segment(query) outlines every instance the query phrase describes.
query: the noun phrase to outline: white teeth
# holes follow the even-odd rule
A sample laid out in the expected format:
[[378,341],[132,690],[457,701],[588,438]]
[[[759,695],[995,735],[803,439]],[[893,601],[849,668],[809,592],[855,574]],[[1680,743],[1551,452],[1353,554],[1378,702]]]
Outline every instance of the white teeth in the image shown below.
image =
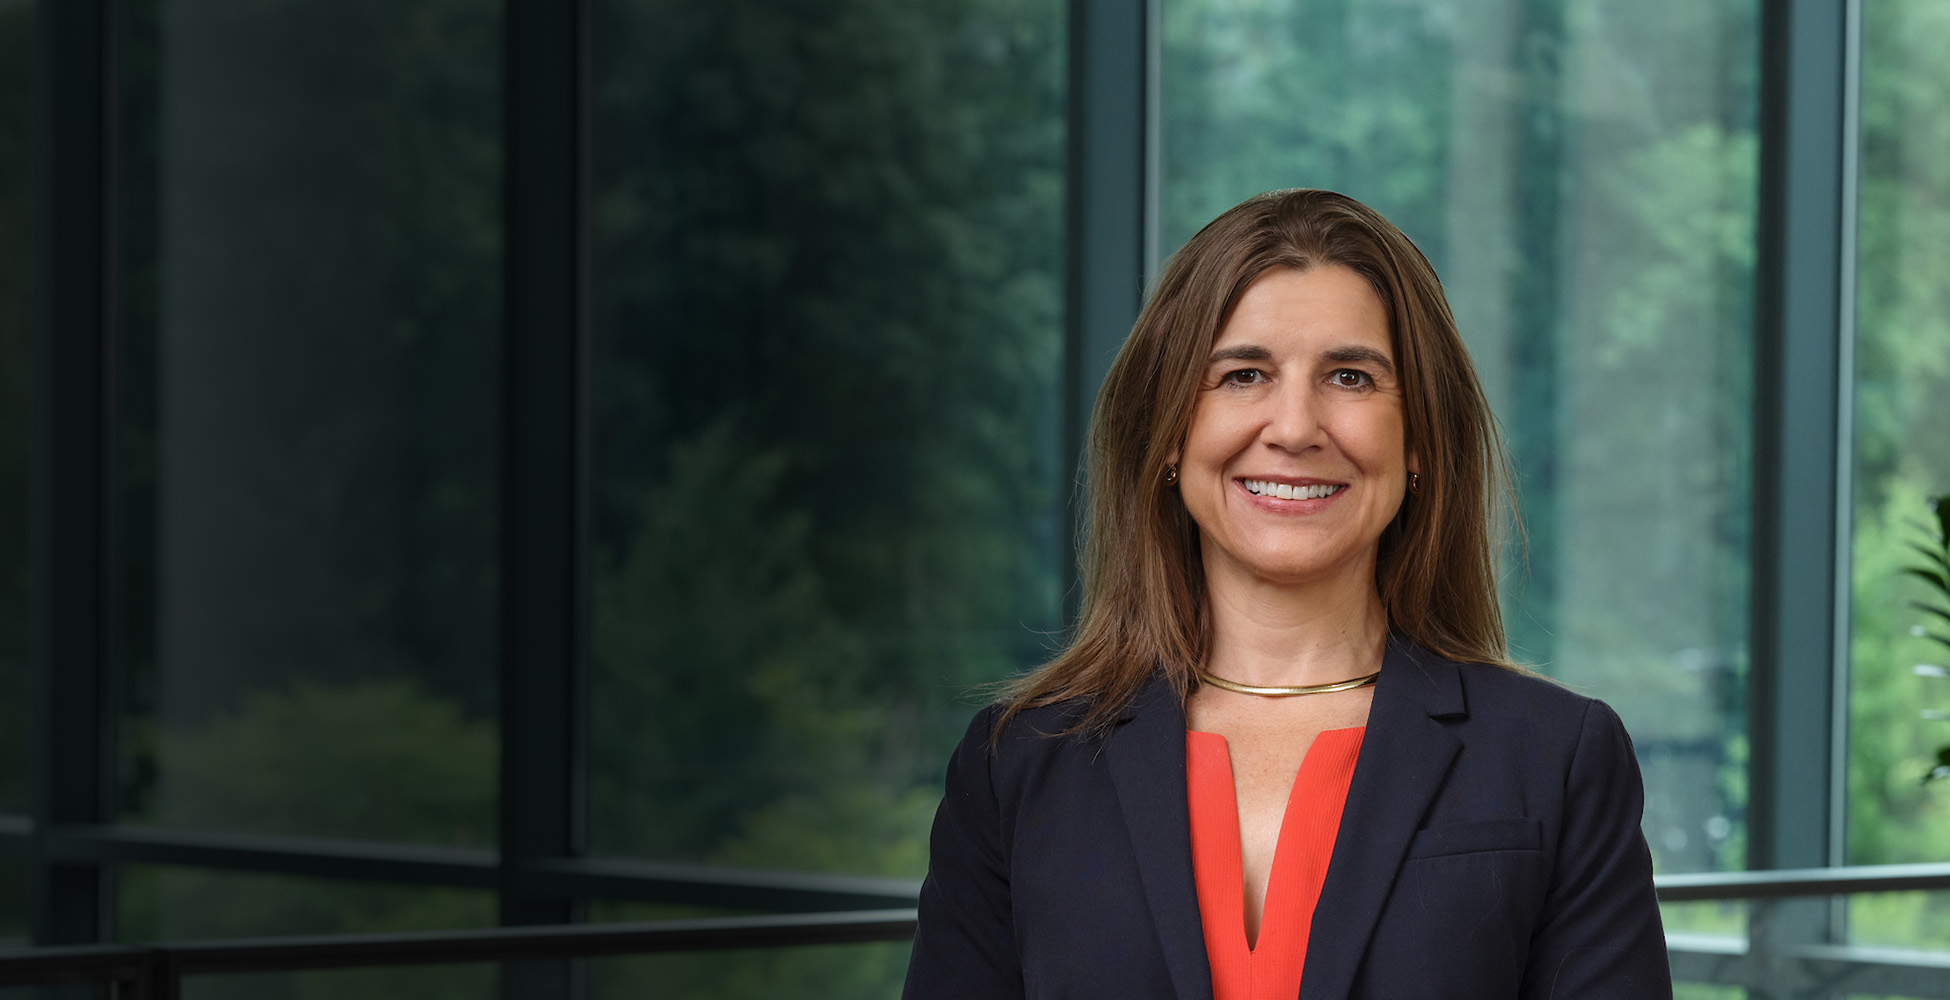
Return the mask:
[[1339,485],[1321,484],[1302,486],[1258,480],[1245,480],[1244,484],[1248,490],[1256,495],[1270,496],[1281,499],[1295,499],[1302,500],[1323,498],[1339,491],[1343,487]]

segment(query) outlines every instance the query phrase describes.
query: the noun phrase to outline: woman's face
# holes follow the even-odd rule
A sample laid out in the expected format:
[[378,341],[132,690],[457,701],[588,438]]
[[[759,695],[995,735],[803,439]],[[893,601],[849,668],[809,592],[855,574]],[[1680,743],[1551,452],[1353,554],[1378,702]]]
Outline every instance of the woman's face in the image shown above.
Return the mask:
[[1217,338],[1203,376],[1182,450],[1175,457],[1183,503],[1199,527],[1208,581],[1220,573],[1282,585],[1308,584],[1344,574],[1373,575],[1380,534],[1400,509],[1413,459],[1406,451],[1401,397],[1385,307],[1364,278],[1336,264],[1302,271],[1284,267],[1267,272],[1249,286]]

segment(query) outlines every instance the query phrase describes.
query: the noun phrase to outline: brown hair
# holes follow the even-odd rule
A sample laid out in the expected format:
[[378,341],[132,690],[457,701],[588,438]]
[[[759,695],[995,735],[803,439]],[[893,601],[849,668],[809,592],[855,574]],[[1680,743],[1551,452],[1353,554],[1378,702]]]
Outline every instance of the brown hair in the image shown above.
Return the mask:
[[1081,563],[1084,590],[1080,623],[1068,647],[1050,662],[1004,686],[997,729],[1018,711],[1077,698],[1087,704],[1075,731],[1105,729],[1156,670],[1162,670],[1182,700],[1207,649],[1209,622],[1197,529],[1177,494],[1163,481],[1167,457],[1184,439],[1211,346],[1244,291],[1268,269],[1343,265],[1369,281],[1390,316],[1391,338],[1402,387],[1406,440],[1420,458],[1420,485],[1381,536],[1375,579],[1392,631],[1445,658],[1507,666],[1490,533],[1492,503],[1505,481],[1503,455],[1490,410],[1433,268],[1409,239],[1376,212],[1351,198],[1324,190],[1296,189],[1256,195],[1213,220],[1173,255],[1102,384],[1092,415],[1088,443],[1089,518]]

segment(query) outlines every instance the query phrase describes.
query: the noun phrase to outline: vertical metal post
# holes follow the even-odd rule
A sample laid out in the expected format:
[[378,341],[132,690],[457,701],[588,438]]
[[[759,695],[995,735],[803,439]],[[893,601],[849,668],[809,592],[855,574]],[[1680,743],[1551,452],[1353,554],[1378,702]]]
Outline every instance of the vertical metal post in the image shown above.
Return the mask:
[[99,942],[106,930],[105,880],[99,865],[50,862],[45,847],[50,828],[103,820],[106,765],[102,704],[103,681],[106,309],[108,297],[107,202],[109,38],[106,0],[43,2],[37,11],[36,154],[38,269],[35,303],[36,404],[32,546],[34,672],[32,926],[37,945]]
[[[500,789],[501,919],[509,925],[562,922],[575,916],[570,902],[528,895],[519,877],[530,861],[575,855],[581,843],[578,702],[584,643],[586,327],[585,296],[588,0],[512,0],[506,7],[505,225],[506,363],[502,595],[502,775]],[[512,963],[503,970],[504,997],[567,997],[574,979],[568,961]]]
[[[1847,591],[1848,377],[1852,316],[1845,314],[1852,274],[1852,220],[1851,5],[1827,0],[1784,0],[1761,6],[1760,190],[1756,300],[1751,665],[1749,672],[1749,865],[1755,868],[1823,866],[1844,861]],[[1777,946],[1829,940],[1840,931],[1830,908],[1817,900],[1777,906],[1768,932]]]
[[[1147,126],[1151,76],[1149,36],[1155,3],[1126,0],[1071,0],[1069,11],[1068,138],[1066,202],[1065,452],[1075,461],[1066,551],[1076,553],[1085,509],[1083,462],[1087,424],[1099,385],[1141,308],[1148,260]],[[1080,599],[1073,558],[1064,560],[1065,617],[1074,620]]]

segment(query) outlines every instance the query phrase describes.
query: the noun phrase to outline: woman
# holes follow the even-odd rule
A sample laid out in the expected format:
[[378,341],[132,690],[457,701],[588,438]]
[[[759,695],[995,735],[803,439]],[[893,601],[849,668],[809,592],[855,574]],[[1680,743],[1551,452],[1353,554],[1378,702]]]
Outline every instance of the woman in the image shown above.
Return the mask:
[[1611,709],[1511,667],[1504,653],[1488,527],[1500,456],[1487,406],[1432,269],[1405,236],[1363,204],[1327,191],[1295,190],[1257,196],[1218,217],[1174,256],[1105,381],[1092,419],[1091,513],[1083,619],[1071,647],[978,715],[950,763],[905,993],[908,997],[1320,998],[1669,998],[1671,991],[1647,848],[1639,831],[1642,789],[1629,740]]

